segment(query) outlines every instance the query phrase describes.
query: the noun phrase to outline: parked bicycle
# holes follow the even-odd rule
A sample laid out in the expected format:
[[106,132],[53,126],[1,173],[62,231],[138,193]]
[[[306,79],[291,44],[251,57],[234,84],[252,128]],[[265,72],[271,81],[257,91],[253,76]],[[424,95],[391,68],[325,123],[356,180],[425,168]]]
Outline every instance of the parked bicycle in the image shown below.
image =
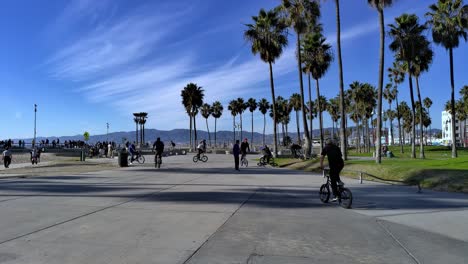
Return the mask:
[[[144,164],[145,162],[145,157],[140,153],[142,152],[138,151],[137,152],[134,156],[134,161],[136,161],[140,164]],[[128,158],[129,163],[133,162],[131,160],[131,155],[129,155]]]
[[208,156],[205,155],[205,153],[201,153],[199,156],[198,154],[193,157],[193,162],[195,162],[195,163],[199,161],[206,162],[208,161]]
[[263,167],[267,165],[270,165],[274,167],[278,166],[277,162],[276,164],[274,158],[272,157],[269,159],[269,163],[267,163],[267,159],[266,158],[262,156],[257,164],[259,166]]
[[[337,183],[338,198],[338,202],[342,207],[347,209],[351,208],[353,198],[350,189],[344,187],[344,183],[340,181],[340,182]],[[320,199],[323,203],[328,203],[330,196],[331,183],[330,178],[329,169],[324,169],[323,172],[323,177],[327,179],[327,182],[320,187],[319,195]]]

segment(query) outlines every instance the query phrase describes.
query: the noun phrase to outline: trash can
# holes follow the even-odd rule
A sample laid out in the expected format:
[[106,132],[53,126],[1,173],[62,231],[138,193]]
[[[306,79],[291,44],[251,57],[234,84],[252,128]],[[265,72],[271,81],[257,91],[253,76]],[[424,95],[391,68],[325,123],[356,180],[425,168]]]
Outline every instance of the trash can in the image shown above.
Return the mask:
[[120,167],[128,167],[128,152],[124,149],[122,149],[118,154],[118,163]]
[[80,155],[80,161],[85,161],[86,157],[86,153],[85,155],[86,152],[83,150],[81,150]]

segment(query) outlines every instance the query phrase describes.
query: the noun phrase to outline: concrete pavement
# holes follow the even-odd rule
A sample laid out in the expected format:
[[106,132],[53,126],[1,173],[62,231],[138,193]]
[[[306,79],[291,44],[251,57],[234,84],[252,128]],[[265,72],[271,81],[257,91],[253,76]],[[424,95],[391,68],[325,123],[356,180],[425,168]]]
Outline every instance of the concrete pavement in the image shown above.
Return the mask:
[[318,198],[318,190],[323,180],[322,176],[283,169],[257,168],[250,159],[250,167],[237,172],[233,168],[232,155],[210,155],[207,163],[192,163],[192,155],[166,157],[160,170],[155,170],[152,164],[108,171],[58,176],[43,176],[24,179],[0,179],[0,263],[250,263],[408,263],[465,263],[468,258],[468,197],[463,194],[452,194],[428,191],[418,194],[415,187],[406,187],[367,182],[361,186],[356,180],[342,179],[354,194],[354,208],[347,211],[334,204],[322,204]]

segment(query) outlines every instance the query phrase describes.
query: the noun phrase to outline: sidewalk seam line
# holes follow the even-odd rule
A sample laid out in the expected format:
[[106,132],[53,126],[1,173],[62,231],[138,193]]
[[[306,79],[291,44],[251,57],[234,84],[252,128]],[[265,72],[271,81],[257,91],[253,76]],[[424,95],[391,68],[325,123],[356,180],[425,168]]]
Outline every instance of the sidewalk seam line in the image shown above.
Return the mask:
[[389,229],[382,224],[383,221],[378,219],[376,221],[392,239],[408,254],[417,264],[421,264],[421,262],[412,254],[408,248],[404,246],[402,242],[397,239]]
[[225,220],[223,224],[218,227],[199,247],[181,264],[185,264],[192,259],[195,254],[199,252],[202,247],[222,228],[226,225],[229,220],[254,196],[258,191],[259,189],[257,186],[257,188],[232,214]]

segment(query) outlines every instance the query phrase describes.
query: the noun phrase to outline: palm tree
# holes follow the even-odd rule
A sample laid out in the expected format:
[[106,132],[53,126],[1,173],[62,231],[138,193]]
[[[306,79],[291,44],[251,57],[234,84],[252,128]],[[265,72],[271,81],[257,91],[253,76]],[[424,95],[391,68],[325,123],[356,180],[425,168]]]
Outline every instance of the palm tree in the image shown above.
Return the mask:
[[208,123],[208,119],[211,115],[212,113],[212,109],[210,105],[206,103],[205,103],[200,107],[201,114],[205,119],[206,120],[206,124],[209,140],[209,144],[211,147],[211,138]]
[[144,145],[145,143],[145,130],[144,126],[145,126],[147,120],[146,120],[148,116],[148,113],[144,112],[140,112],[139,115],[140,121],[139,119],[140,131],[140,144]]
[[235,116],[236,118],[238,108],[237,105],[238,102],[236,100],[232,100],[229,102],[228,109],[230,112],[231,110],[231,114],[233,117],[233,142],[237,141],[236,140],[235,133],[236,124],[235,123]]
[[339,107],[339,97],[335,97],[330,99],[327,106],[327,110],[332,120],[332,133],[334,139],[335,137],[335,123],[337,123],[340,118]]
[[245,103],[243,98],[239,98],[238,97],[236,106],[237,108],[236,112],[239,114],[240,118],[240,138],[243,139],[243,129],[242,114],[248,107],[246,103]]
[[[423,100],[423,104],[427,111],[429,116],[430,116],[430,107],[431,107],[433,103],[431,99],[427,97]],[[430,126],[429,129],[429,137],[431,138],[432,134]]]
[[140,121],[140,118],[138,116],[139,113],[134,113],[133,115],[135,116],[134,119],[133,119],[136,125],[136,134],[135,141],[136,139],[136,144],[138,144],[138,125]]
[[409,74],[409,82],[411,103],[412,115],[412,150],[411,157],[416,159],[415,142],[416,137],[415,132],[415,108],[413,88],[413,74],[411,70],[416,62],[418,51],[425,44],[426,38],[422,33],[426,30],[426,26],[418,24],[418,17],[413,14],[404,14],[395,19],[395,24],[390,24],[390,30],[389,35],[393,40],[390,46],[391,50],[396,53],[397,60],[405,62],[407,71]]
[[[392,83],[388,83],[385,88],[383,92],[383,97],[388,101],[389,107],[388,111],[392,111],[392,104],[393,100],[395,100],[397,95],[397,91],[396,88],[392,87]],[[390,131],[391,141],[391,145],[394,145],[393,126],[393,119],[391,116],[387,115],[387,116],[390,121],[390,128],[389,126]]]
[[[306,35],[303,41],[302,48],[301,52],[303,52],[304,59],[310,67],[310,73],[316,82],[316,88],[317,98],[321,98],[320,93],[319,79],[323,77],[329,68],[333,59],[333,55],[330,44],[326,43],[326,38],[320,33],[314,32],[316,33],[308,34]],[[317,100],[317,111],[319,114],[320,136],[321,148],[323,148],[323,118],[321,113],[325,110],[325,106],[321,104],[321,100]]]
[[289,100],[290,104],[291,104],[292,108],[296,113],[296,117],[297,133],[297,141],[300,146],[301,144],[300,128],[299,119],[299,111],[303,110],[302,109],[300,100],[301,100],[300,94],[296,93],[293,93],[295,94],[292,94]]
[[[416,81],[417,92],[419,105],[422,108],[423,104],[420,93],[419,78],[422,72],[428,71],[434,55],[433,51],[431,50],[429,41],[425,40],[422,40],[416,54],[415,61],[412,69],[410,69],[415,77]],[[425,159],[424,151],[424,147],[423,140],[424,137],[423,132],[423,122],[424,118],[423,117],[424,113],[423,109],[419,110],[420,138],[420,158]]]
[[378,86],[377,112],[377,126],[376,135],[377,141],[375,146],[376,150],[376,163],[381,164],[381,140],[382,118],[382,96],[383,88],[384,66],[385,37],[384,14],[383,10],[392,4],[393,0],[368,0],[368,4],[375,8],[378,12],[379,16],[380,34],[380,56]]
[[317,108],[315,104],[315,101],[309,101],[307,105],[308,105],[311,107],[305,110],[307,110],[307,116],[310,121],[310,129],[312,145],[312,151],[313,149],[313,141],[314,137],[313,128],[313,121],[316,116],[317,118]]
[[[451,93],[451,110],[452,120],[455,120],[455,88],[453,62],[453,50],[459,46],[459,39],[463,37],[467,41],[468,17],[468,5],[463,5],[463,0],[438,0],[437,4],[433,4],[430,6],[431,12],[426,13],[426,17],[428,18],[428,22],[432,27],[432,35],[434,43],[442,45],[445,49],[449,51],[450,65]],[[452,142],[456,142],[455,122],[452,122]],[[456,158],[457,156],[456,144],[452,144],[452,158]]]
[[[204,90],[196,84],[190,83],[185,86],[181,92],[182,102],[191,120],[191,122],[193,118],[194,136],[194,141],[197,142],[196,121],[196,115],[198,114],[198,110],[203,104]],[[193,147],[192,140],[190,144],[192,148]]]
[[270,108],[270,105],[268,101],[264,98],[262,98],[258,103],[259,111],[263,114],[264,118],[263,136],[263,147],[265,144],[265,136],[266,118],[266,114]]
[[304,92],[302,72],[301,36],[306,33],[311,31],[319,23],[317,23],[320,16],[320,8],[318,2],[307,0],[282,0],[281,10],[285,11],[288,24],[293,28],[296,33],[297,41],[296,45],[298,66],[299,79],[301,99],[301,106],[303,114],[303,122],[306,147],[305,150],[307,156],[310,156],[311,152],[311,142],[307,124],[307,122],[304,104]]
[[[398,108],[397,115],[398,115],[397,118],[402,119],[403,119],[403,123],[402,128],[404,129],[402,135],[403,142],[406,142],[405,137],[405,130],[407,133],[411,132],[412,126],[412,112],[410,108],[406,102],[404,101],[403,101],[398,105],[397,110]],[[409,127],[409,131],[408,129]]]
[[[340,13],[340,9],[339,0],[335,0],[336,19],[337,25],[337,35],[336,39],[337,45],[338,67],[339,73],[339,78],[340,100],[340,115],[344,117],[346,115],[345,108],[345,94],[344,90],[343,71],[343,67],[341,47],[341,30]],[[347,146],[346,125],[345,121],[346,117],[341,119],[340,134],[340,144],[341,150],[344,160],[347,160]]]
[[223,110],[224,110],[222,105],[219,101],[215,101],[212,106],[212,115],[215,119],[215,132],[214,136],[215,136],[214,140],[215,142],[215,148],[217,145],[217,119],[221,117],[222,115]]
[[253,140],[254,126],[253,117],[253,113],[257,108],[258,105],[257,104],[256,100],[253,98],[249,98],[247,102],[247,107],[248,105],[249,110],[251,113],[251,143],[253,146]]
[[317,110],[317,114],[319,117],[320,137],[320,149],[323,149],[324,147],[324,140],[323,121],[323,112],[326,111],[328,103],[326,97],[322,96],[319,96],[315,101],[315,105]]
[[[273,70],[272,65],[278,57],[279,58],[288,42],[287,34],[286,30],[287,26],[279,17],[277,11],[273,10],[266,12],[265,10],[261,9],[258,16],[252,17],[254,24],[248,24],[246,25],[248,29],[244,32],[244,36],[252,45],[252,53],[255,54],[259,53],[261,59],[269,64],[270,74],[270,81],[272,100],[272,107],[275,108],[275,99],[273,75]],[[274,147],[273,154],[276,158],[277,148],[277,133],[276,126],[277,118],[273,117],[274,125]]]
[[402,63],[398,61],[394,61],[392,67],[388,68],[388,76],[392,84],[393,84],[393,88],[392,93],[394,93],[395,97],[396,105],[396,115],[398,123],[399,140],[400,150],[401,153],[404,153],[404,147],[403,149],[404,140],[402,143],[402,133],[401,118],[402,118],[399,112],[398,91],[398,85],[402,83],[404,80],[405,76],[405,72],[404,72]]

